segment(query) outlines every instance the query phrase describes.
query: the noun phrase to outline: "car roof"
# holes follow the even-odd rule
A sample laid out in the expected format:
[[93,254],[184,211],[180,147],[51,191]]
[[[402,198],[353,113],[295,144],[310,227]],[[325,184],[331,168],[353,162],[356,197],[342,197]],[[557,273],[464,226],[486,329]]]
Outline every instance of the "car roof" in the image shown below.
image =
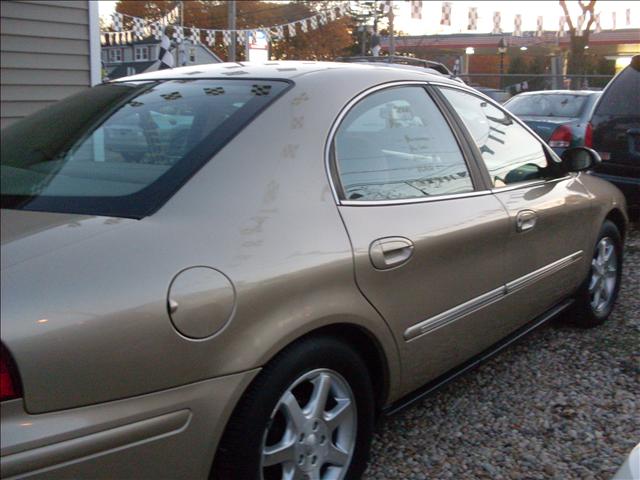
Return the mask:
[[378,81],[382,82],[394,80],[409,80],[434,81],[455,85],[461,85],[460,83],[436,72],[425,69],[413,69],[401,68],[393,64],[384,65],[380,64],[371,65],[364,62],[351,63],[335,62],[303,61],[272,61],[268,62],[233,62],[198,65],[153,71],[131,76],[115,79],[113,83],[132,81],[180,79],[237,78],[257,79],[255,78],[293,80],[297,83],[306,76],[324,76],[327,81],[344,82],[346,76],[353,74],[370,76],[372,85]]

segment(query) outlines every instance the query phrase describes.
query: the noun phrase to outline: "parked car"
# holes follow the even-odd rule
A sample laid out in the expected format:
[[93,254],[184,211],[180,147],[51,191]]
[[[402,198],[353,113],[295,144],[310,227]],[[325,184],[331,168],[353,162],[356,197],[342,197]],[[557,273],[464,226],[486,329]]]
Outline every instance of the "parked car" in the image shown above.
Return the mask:
[[[3,130],[1,160],[2,476],[98,478],[357,478],[364,471],[375,416],[397,411],[563,311],[572,309],[574,321],[585,328],[603,323],[613,309],[618,290],[627,220],[624,197],[611,183],[580,173],[597,161],[597,153],[585,148],[568,149],[561,160],[517,118],[465,85],[437,74],[348,63],[272,62],[261,65],[235,63],[164,70],[126,78],[83,91]],[[124,124],[132,129],[117,140]]]
[[504,104],[505,108],[522,120],[528,125],[560,155],[568,148],[578,146],[592,147],[592,127],[589,121],[594,106],[601,92],[585,90],[581,91],[559,90],[548,90],[522,93],[513,97]]
[[616,473],[612,479],[613,480],[640,480],[640,444],[637,444],[632,450],[621,467]]
[[338,57],[334,58],[336,62],[361,63],[384,66],[389,66],[426,71],[430,73],[438,73],[463,83],[462,79],[456,76],[447,66],[440,62],[412,57],[397,55],[387,55],[383,56],[358,56]]
[[612,182],[620,188],[625,194],[629,203],[636,208],[640,207],[640,55],[635,55],[628,66],[609,83],[595,107],[591,121],[593,128],[593,148],[598,151],[603,161],[594,167],[594,174]]

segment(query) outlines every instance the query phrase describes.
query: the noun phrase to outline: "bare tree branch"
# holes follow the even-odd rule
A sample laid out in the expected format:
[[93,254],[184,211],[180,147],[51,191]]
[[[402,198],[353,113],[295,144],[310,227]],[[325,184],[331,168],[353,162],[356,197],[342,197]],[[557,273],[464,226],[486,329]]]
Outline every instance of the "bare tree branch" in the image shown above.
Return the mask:
[[575,28],[573,25],[565,0],[559,0],[559,3],[563,10],[565,15],[566,20],[568,24],[571,35],[575,35]]

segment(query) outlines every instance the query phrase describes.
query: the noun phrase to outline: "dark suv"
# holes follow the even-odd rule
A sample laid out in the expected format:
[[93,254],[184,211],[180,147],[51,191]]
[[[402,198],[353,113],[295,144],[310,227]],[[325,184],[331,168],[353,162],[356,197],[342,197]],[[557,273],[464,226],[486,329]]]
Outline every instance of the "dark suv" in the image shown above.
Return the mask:
[[595,167],[593,173],[614,183],[623,191],[630,206],[640,207],[640,55],[635,55],[628,66],[613,79],[606,88],[595,107],[591,122],[593,129],[593,148],[598,151],[603,161]]

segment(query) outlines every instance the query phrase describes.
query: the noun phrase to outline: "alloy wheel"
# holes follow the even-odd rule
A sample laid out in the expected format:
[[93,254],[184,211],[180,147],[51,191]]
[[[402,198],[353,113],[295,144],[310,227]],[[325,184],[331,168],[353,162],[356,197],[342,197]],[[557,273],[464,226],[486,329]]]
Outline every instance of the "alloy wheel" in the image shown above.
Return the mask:
[[616,288],[618,269],[618,261],[614,241],[609,237],[604,237],[597,244],[592,261],[591,275],[589,285],[590,301],[591,307],[595,313],[601,313],[607,310],[610,306],[612,302]]

